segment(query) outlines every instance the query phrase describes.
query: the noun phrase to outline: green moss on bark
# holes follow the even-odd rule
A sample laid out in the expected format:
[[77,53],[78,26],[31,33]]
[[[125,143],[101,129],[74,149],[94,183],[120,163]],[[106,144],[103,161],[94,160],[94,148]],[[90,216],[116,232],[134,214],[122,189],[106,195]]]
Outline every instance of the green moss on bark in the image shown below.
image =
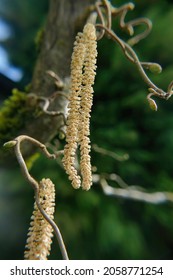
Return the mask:
[[28,106],[27,105],[27,96],[25,92],[22,92],[17,89],[13,89],[12,94],[3,104],[0,110],[0,142],[1,146],[2,146],[4,142],[11,140],[18,135],[15,134],[22,129],[27,121],[30,120],[33,115],[31,111],[34,109]]

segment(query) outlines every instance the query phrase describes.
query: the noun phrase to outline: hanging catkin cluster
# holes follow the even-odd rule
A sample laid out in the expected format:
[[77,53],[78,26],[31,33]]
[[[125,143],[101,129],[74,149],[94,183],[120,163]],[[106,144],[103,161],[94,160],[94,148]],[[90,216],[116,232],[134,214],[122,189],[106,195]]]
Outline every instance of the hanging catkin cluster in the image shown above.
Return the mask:
[[[34,209],[33,213],[31,217],[30,227],[29,229],[28,236],[25,248],[24,257],[27,260],[47,260],[47,256],[50,254],[50,250],[51,246],[53,233],[52,232],[52,228],[46,220],[45,220],[37,207],[36,203],[34,203]],[[40,185],[39,200],[42,207],[47,214],[53,220],[53,216],[55,207],[55,190],[54,185],[50,179],[42,179],[40,183]]]
[[[82,189],[88,190],[91,186],[92,182],[92,178],[90,156],[90,137],[89,139],[90,131],[90,114],[93,101],[93,86],[96,73],[96,65],[97,49],[96,32],[95,27],[92,23],[87,23],[84,27],[83,33],[78,33],[74,46],[71,63],[71,88],[69,100],[69,110],[67,120],[66,140],[67,144],[65,145],[64,152],[64,156],[63,161],[64,167],[71,181],[74,188],[78,188],[82,185]],[[76,158],[76,154],[78,146],[80,147],[80,167],[81,177],[78,173],[75,164]],[[81,178],[82,176],[82,184],[81,182]]]

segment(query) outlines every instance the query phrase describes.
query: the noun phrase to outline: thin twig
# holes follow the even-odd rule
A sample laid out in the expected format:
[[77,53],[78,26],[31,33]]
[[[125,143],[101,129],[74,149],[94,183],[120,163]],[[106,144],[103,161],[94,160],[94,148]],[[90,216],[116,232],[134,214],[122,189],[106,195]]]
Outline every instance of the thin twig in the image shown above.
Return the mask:
[[56,91],[49,97],[38,96],[34,93],[32,93],[28,94],[28,100],[34,100],[29,102],[32,103],[32,102],[40,108],[44,114],[52,116],[61,116],[63,119],[63,127],[66,123],[66,118],[64,113],[60,111],[52,111],[48,110],[48,109],[52,102],[54,102],[57,97],[62,96],[62,97],[67,99],[68,101],[68,95],[60,91]]
[[[39,105],[43,112],[48,115],[55,116],[62,116],[64,124],[66,124],[66,119],[64,113],[59,111],[49,111],[48,108],[53,99],[51,96],[50,98],[44,97],[40,97],[40,95],[37,99],[41,101]],[[55,92],[54,95],[54,99],[59,95],[64,96],[62,97],[68,98],[64,95],[66,94],[60,93],[57,92],[55,96]],[[44,102],[42,106],[41,102]]]
[[63,89],[64,88],[64,84],[62,80],[56,73],[51,70],[47,70],[46,73],[47,74],[51,77],[55,79],[55,83],[58,89]]
[[69,259],[65,245],[60,231],[58,227],[54,221],[49,217],[42,207],[39,201],[39,194],[38,196],[39,192],[37,190],[35,193],[35,200],[38,208],[45,219],[52,227],[54,231],[56,237],[58,241],[61,253],[64,260],[68,260]]
[[106,179],[99,175],[95,174],[93,176],[93,182],[98,184],[102,187],[103,191],[106,195],[113,196],[121,198],[130,200],[134,200],[147,203],[156,204],[162,204],[170,202],[173,203],[173,193],[169,192],[159,192],[149,193],[142,191],[138,190],[136,186],[129,186],[123,181],[121,182],[125,183],[125,188],[116,188],[109,185]]
[[129,155],[127,154],[121,155],[123,156],[116,154],[116,153],[103,148],[98,146],[99,145],[94,144],[93,143],[92,148],[95,152],[100,153],[100,154],[109,156],[116,160],[120,161],[124,161],[129,159]]
[[103,3],[105,7],[107,16],[107,27],[110,29],[112,26],[112,18],[111,5],[109,1],[105,0],[103,0]]
[[[141,76],[145,82],[149,87],[150,92],[153,95],[163,98],[167,100],[173,93],[173,81],[170,83],[166,92],[156,86],[150,79],[145,72],[144,69],[145,68],[157,73],[160,73],[162,69],[160,65],[155,63],[141,62],[140,61],[136,53],[131,46],[137,43],[148,35],[152,28],[152,24],[150,20],[146,18],[135,19],[125,23],[125,17],[128,11],[134,9],[134,4],[130,3],[123,5],[118,8],[112,6],[108,0],[102,0],[104,1],[97,2],[95,7],[99,18],[101,23],[97,23],[96,26],[100,31],[98,38],[98,40],[102,38],[105,33],[120,45],[124,53],[129,60],[136,65],[139,72]],[[134,35],[134,27],[143,24],[147,26],[146,30],[139,34],[131,38],[127,43],[118,36],[111,28],[112,24],[112,16],[116,17],[120,14],[120,27],[128,31],[130,35]],[[156,105],[155,108],[157,108],[156,103],[151,99],[147,99],[152,103]]]
[[132,28],[135,26],[144,25],[147,27],[146,30],[145,30],[141,33],[133,37],[128,40],[128,44],[130,44],[132,46],[136,44],[141,40],[147,37],[151,31],[152,27],[152,23],[149,19],[145,18],[139,18],[141,19],[136,19],[128,22],[127,24],[126,22],[126,25]]
[[[111,36],[113,40],[117,42],[121,47],[124,53],[127,57],[129,60],[129,54],[130,52],[130,56],[133,58],[133,62],[137,67],[139,72],[144,81],[147,83],[150,88],[153,88],[154,92],[155,95],[160,97],[166,99],[166,100],[171,96],[172,92],[166,92],[156,86],[149,78],[146,74],[142,66],[142,65],[133,49],[126,43],[121,39],[111,30],[110,31],[107,27],[100,25],[102,24],[97,24],[96,27],[101,28],[102,28],[107,32],[109,36]],[[170,89],[172,85],[173,82],[172,81],[168,88]]]
[[40,211],[43,216],[46,220],[52,227],[59,244],[63,259],[68,260],[68,256],[63,239],[60,231],[58,227],[55,223],[47,214],[42,207],[39,200],[39,185],[37,181],[32,177],[28,171],[27,167],[22,155],[21,150],[21,143],[24,141],[28,141],[40,148],[46,156],[46,157],[54,159],[58,156],[54,154],[50,154],[45,145],[41,143],[35,139],[25,135],[21,135],[19,136],[13,140],[4,144],[7,148],[10,144],[14,146],[14,150],[18,161],[22,171],[24,175],[29,182],[32,186],[34,190],[36,204]]
[[[104,26],[105,26],[105,22],[104,17],[101,11],[100,5],[99,1],[98,3],[97,1],[95,5],[97,14],[101,22],[101,25]],[[105,33],[105,30],[103,29],[102,28],[97,36],[97,40],[98,40],[102,39]]]

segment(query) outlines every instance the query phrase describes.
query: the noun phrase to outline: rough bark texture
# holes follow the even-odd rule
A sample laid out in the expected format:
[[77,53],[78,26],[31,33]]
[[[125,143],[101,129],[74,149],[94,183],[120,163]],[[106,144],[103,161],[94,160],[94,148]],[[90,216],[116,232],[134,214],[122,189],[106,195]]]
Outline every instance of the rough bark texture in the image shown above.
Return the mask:
[[41,52],[36,65],[32,81],[33,91],[45,96],[49,95],[52,91],[52,80],[48,78],[45,74],[46,70],[52,70],[60,76],[63,80],[67,77],[69,77],[70,71],[70,63],[72,50],[74,39],[78,29],[82,30],[84,27],[79,25],[85,23],[81,21],[81,17],[85,17],[87,9],[89,13],[89,4],[96,2],[93,0],[87,0],[83,1],[79,0],[50,0],[50,8],[47,22],[45,30],[45,34],[44,39],[42,46]]
[[[56,90],[53,79],[46,74],[46,70],[52,70],[64,81],[64,91],[68,93],[69,84],[70,66],[73,44],[75,36],[79,28],[82,30],[86,19],[85,16],[89,10],[90,5],[96,1],[94,0],[87,0],[83,1],[77,0],[50,0],[50,7],[47,22],[45,29],[45,35],[42,44],[42,48],[35,67],[32,83],[32,91],[38,95],[49,96]],[[34,122],[35,123],[29,125],[26,129],[27,134],[34,137],[43,142],[49,141],[57,132],[57,130],[62,124],[62,117],[57,117],[43,116],[39,119]],[[53,109],[55,109],[64,112],[67,101],[64,97],[59,97],[54,105]]]
[[[64,81],[64,90],[67,94],[69,87],[70,65],[71,57],[75,36],[77,32],[82,30],[90,10],[90,5],[94,4],[97,0],[87,0],[83,1],[79,0],[50,0],[50,5],[42,43],[40,53],[37,60],[33,74],[32,85],[31,91],[37,95],[46,97],[51,95],[57,90],[53,78],[46,74],[46,70],[52,70]],[[62,124],[62,116],[52,116],[44,114],[27,122],[21,131],[16,131],[16,136],[22,134],[26,134],[44,143],[50,141],[57,133],[59,128]],[[62,97],[58,97],[51,109],[64,112],[68,101]],[[31,150],[27,145],[25,155],[30,154]]]

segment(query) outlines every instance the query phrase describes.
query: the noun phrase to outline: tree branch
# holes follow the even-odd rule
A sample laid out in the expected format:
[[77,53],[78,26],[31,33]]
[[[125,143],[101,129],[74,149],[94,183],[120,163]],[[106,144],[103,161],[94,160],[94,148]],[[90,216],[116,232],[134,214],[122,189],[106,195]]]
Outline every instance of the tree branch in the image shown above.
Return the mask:
[[[53,229],[59,245],[63,258],[67,260],[68,259],[68,255],[66,249],[61,233],[58,227],[55,222],[51,219],[44,209],[40,203],[39,194],[39,184],[30,174],[27,167],[23,157],[23,155],[21,151],[21,145],[23,141],[28,141],[40,148],[46,157],[51,159],[55,159],[58,155],[52,154],[49,153],[45,145],[34,139],[28,136],[24,135],[21,135],[16,138],[15,139],[4,144],[7,148],[11,148],[14,147],[15,154],[22,171],[25,177],[32,186],[34,190],[35,197],[35,201],[37,205],[38,208],[46,221],[50,224]],[[63,152],[59,151],[59,155]]]
[[[122,187],[122,186],[125,188],[117,188],[110,186],[105,178],[100,175],[94,174],[93,177],[93,182],[98,184],[101,186],[104,193],[106,195],[117,197],[130,200],[134,200],[147,203],[154,204],[162,204],[170,202],[173,203],[173,193],[169,192],[159,192],[149,193],[142,191],[136,188],[140,188],[137,186],[129,186],[118,176],[112,176],[117,183]],[[111,176],[112,175],[116,175],[114,174],[110,174],[110,180]]]

